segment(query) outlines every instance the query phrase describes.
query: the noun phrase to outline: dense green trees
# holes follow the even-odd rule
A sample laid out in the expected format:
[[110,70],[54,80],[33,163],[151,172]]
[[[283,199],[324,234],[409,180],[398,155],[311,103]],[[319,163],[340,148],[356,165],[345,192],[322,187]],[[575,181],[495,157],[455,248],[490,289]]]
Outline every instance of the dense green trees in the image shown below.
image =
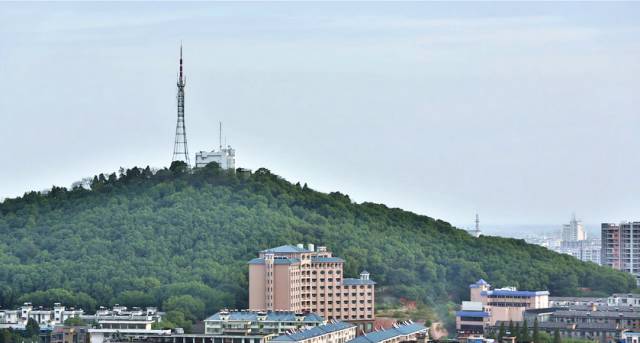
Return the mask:
[[582,288],[604,293],[629,291],[636,284],[631,276],[527,244],[521,240],[492,237],[475,238],[443,221],[372,203],[354,204],[348,196],[337,192],[327,194],[314,191],[306,185],[292,184],[265,169],[259,169],[253,173],[224,171],[213,165],[192,172],[178,163],[153,173],[150,168],[134,168],[109,175],[93,177],[92,190],[55,188],[45,195],[32,191],[19,198],[5,200],[0,206],[0,305],[10,307],[25,301],[48,306],[57,301],[91,311],[98,305],[157,305],[172,313],[165,325],[202,317],[224,307],[247,308],[247,261],[262,249],[283,244],[314,243],[329,246],[337,255],[346,259],[345,276],[355,276],[365,267],[379,284],[379,291],[428,303],[455,301],[468,297],[467,285],[482,277],[497,286],[511,285],[527,289],[548,289],[555,295],[579,295]]

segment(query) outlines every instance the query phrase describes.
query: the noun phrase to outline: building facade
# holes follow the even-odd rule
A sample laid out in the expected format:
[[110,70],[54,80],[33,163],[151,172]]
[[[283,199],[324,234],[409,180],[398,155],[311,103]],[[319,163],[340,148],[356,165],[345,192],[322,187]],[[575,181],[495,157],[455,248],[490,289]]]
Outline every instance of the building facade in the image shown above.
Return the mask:
[[607,298],[607,306],[624,307],[640,307],[640,294],[626,293],[615,293]]
[[609,223],[602,223],[601,228],[601,264],[634,275],[640,284],[640,222],[623,222],[619,224]]
[[370,331],[375,317],[375,282],[371,280],[368,272],[363,271],[358,278],[345,278],[343,274],[344,260],[335,256],[325,247],[309,244],[306,249],[300,244],[296,246],[282,246],[260,252],[259,257],[249,261],[249,306],[251,310],[273,311],[280,310],[298,312],[303,311],[314,312],[329,320],[341,320],[358,324],[363,331]]

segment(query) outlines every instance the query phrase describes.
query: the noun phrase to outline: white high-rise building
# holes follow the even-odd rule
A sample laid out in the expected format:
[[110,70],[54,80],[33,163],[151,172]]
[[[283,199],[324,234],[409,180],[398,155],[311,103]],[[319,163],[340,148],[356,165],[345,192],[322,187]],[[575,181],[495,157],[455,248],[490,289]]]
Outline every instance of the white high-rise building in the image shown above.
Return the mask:
[[581,221],[577,220],[574,214],[569,224],[564,224],[562,228],[561,237],[562,241],[579,241],[586,240],[586,233],[583,225]]

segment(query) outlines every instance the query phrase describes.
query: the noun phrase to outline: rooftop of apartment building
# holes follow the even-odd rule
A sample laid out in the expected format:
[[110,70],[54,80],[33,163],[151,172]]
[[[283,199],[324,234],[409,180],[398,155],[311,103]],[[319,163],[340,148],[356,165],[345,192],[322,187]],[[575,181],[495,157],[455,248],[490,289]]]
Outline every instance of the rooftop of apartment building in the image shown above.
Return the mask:
[[599,303],[606,302],[606,298],[596,297],[562,297],[552,296],[554,297],[549,297],[549,301],[554,301],[561,302],[559,301],[570,302],[584,302],[582,303],[588,302]]
[[610,297],[615,298],[640,298],[640,294],[630,293],[615,293],[610,296]]
[[279,336],[272,339],[271,341],[276,342],[293,342],[305,340],[312,338],[321,336],[326,334],[343,330],[354,327],[355,329],[356,325],[345,322],[339,321],[337,322],[329,323],[327,324],[310,328],[302,328],[298,331],[290,334],[284,335]]
[[427,329],[424,325],[417,323],[408,322],[403,324],[398,324],[391,328],[384,330],[380,330],[367,333],[363,334],[348,342],[349,343],[376,343],[386,341],[391,339],[397,337],[420,333],[421,332],[427,333]]
[[315,322],[324,322],[324,319],[320,316],[314,313],[298,313],[291,311],[263,311],[241,310],[223,310],[216,313],[205,319],[205,321],[272,321],[276,322],[283,321],[292,321]]
[[543,295],[547,295],[551,294],[547,291],[524,291],[518,290],[514,287],[507,287],[495,289],[490,289],[491,285],[484,280],[480,279],[473,284],[469,285],[469,288],[484,288],[488,289],[479,293],[484,296],[495,297],[533,297]]

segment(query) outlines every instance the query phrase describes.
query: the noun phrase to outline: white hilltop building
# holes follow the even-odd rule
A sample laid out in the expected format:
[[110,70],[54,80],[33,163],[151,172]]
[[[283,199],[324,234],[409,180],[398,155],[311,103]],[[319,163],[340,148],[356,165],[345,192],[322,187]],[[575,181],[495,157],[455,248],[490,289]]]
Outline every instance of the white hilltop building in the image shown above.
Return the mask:
[[220,123],[220,140],[219,149],[216,151],[215,149],[209,152],[205,151],[200,151],[196,153],[195,167],[199,168],[203,167],[212,162],[217,162],[221,169],[228,170],[228,169],[233,170],[235,169],[235,150],[229,145],[225,148],[223,147],[222,142],[222,123]]
[[203,167],[212,162],[217,162],[222,169],[235,169],[235,151],[230,145],[226,148],[221,148],[216,151],[215,149],[209,152],[205,151],[200,151],[196,153],[195,167],[199,168]]

